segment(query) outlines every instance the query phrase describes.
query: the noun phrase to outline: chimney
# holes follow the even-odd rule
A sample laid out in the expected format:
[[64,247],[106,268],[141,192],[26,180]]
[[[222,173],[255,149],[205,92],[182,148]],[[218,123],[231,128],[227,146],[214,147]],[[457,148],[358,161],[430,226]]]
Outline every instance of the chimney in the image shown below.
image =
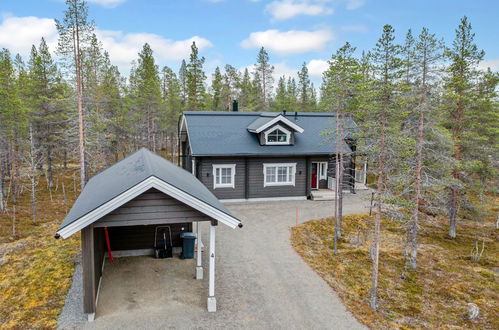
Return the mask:
[[298,113],[296,110],[294,116],[295,122],[298,118]]
[[233,112],[238,112],[238,102],[237,100],[233,100],[232,107]]
[[286,116],[286,109],[283,109],[283,115]]

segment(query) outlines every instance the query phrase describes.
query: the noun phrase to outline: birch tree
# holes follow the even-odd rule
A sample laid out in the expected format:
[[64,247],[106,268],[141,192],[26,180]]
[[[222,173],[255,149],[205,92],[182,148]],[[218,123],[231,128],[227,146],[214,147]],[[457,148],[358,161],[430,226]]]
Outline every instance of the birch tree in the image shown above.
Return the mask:
[[57,29],[59,34],[58,47],[58,51],[60,55],[66,58],[74,75],[76,102],[78,117],[78,128],[79,146],[78,150],[80,169],[80,187],[82,190],[86,182],[85,144],[85,117],[83,99],[82,59],[82,53],[89,41],[94,29],[94,23],[88,20],[88,7],[86,1],[82,0],[66,0],[67,9],[62,20],[55,20]]

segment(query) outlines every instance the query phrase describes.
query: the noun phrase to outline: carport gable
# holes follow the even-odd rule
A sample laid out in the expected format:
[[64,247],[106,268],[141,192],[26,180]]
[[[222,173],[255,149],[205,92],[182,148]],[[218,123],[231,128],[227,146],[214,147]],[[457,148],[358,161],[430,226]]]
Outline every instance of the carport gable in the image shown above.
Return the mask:
[[85,187],[58,231],[56,235],[65,238],[92,224],[131,200],[153,188],[183,203],[213,219],[234,228],[241,225],[240,221],[232,215],[204,185],[191,174],[146,149],[142,149],[110,167],[92,178]]

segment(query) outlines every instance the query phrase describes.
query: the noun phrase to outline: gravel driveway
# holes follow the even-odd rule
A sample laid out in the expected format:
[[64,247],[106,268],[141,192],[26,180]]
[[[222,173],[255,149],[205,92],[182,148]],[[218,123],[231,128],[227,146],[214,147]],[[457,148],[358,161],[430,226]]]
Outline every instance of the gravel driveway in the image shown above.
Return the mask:
[[[204,253],[205,279],[199,284],[193,279],[186,294],[193,295],[187,304],[167,309],[139,306],[106,312],[107,308],[98,306],[98,313],[93,323],[72,323],[69,319],[78,315],[72,316],[63,311],[59,321],[60,328],[116,329],[121,328],[146,329],[199,329],[203,328],[220,329],[359,329],[364,328],[346,309],[332,289],[298,256],[291,246],[289,227],[296,225],[296,215],[298,209],[298,222],[330,216],[333,211],[333,201],[294,201],[284,202],[232,204],[227,205],[234,215],[240,218],[245,226],[241,229],[231,229],[221,224],[217,228],[217,274],[216,281],[217,313],[206,312],[207,278],[206,252]],[[343,213],[348,214],[368,211],[368,201],[362,197],[367,193],[361,193],[354,195],[346,195]],[[204,243],[208,245],[208,224],[202,224]],[[75,307],[64,308],[74,314]],[[114,295],[103,288],[102,294]],[[101,297],[98,305],[104,304],[106,300]],[[103,287],[107,284],[103,279]],[[82,283],[73,283],[74,286]]]

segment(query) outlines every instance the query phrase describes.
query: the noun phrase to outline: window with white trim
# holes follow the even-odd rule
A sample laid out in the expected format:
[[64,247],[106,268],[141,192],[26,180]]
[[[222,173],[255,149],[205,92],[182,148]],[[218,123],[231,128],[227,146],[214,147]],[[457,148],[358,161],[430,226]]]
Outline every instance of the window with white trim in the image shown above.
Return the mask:
[[296,163],[275,163],[271,164],[263,164],[264,183],[264,187],[269,186],[274,186],[295,185]]
[[319,162],[319,179],[322,180],[326,180],[327,178],[327,173],[328,163],[326,162]]
[[213,166],[213,176],[214,182],[213,184],[214,188],[235,188],[235,170],[236,164],[218,164]]
[[267,131],[264,133],[266,146],[267,145],[286,145],[290,144],[291,136],[291,132],[278,124],[271,129]]

